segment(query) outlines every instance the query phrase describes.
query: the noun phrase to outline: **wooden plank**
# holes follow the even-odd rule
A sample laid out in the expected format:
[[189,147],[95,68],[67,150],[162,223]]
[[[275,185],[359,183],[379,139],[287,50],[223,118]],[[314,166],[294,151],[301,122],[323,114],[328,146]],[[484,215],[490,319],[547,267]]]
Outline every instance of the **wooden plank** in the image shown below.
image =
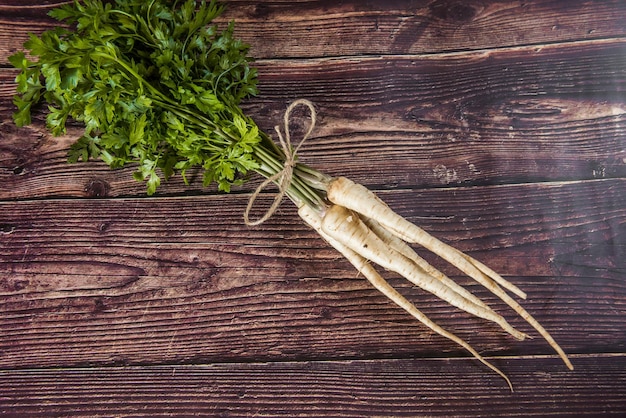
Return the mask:
[[[289,205],[259,228],[242,228],[241,217],[248,195],[229,196],[228,205],[218,196],[175,198],[88,200],[42,200],[0,203],[0,368],[46,367],[115,364],[144,364],[204,362],[425,356],[440,355],[458,356],[466,353],[448,341],[431,333],[373,289],[351,267],[301,223]],[[570,353],[626,350],[625,289],[626,210],[623,204],[626,182],[618,179],[581,182],[387,192],[380,195],[400,213],[442,239],[478,257],[529,292],[526,306]],[[541,338],[517,343],[494,326],[466,315],[388,274],[399,288],[429,315],[489,355],[552,354]],[[523,329],[529,328],[484,290],[470,287]],[[429,255],[428,259],[458,279],[457,273]]]
[[[490,52],[372,58],[319,59],[286,61],[267,60],[257,63],[261,76],[261,96],[248,102],[245,109],[269,133],[290,100],[305,96],[315,102],[319,113],[319,122],[313,137],[302,150],[302,160],[332,175],[345,175],[374,188],[407,187],[432,187],[620,177],[626,175],[626,165],[620,153],[625,140],[626,102],[626,43],[619,41],[587,42],[554,46],[505,49]],[[111,172],[102,164],[65,164],[66,150],[80,131],[74,129],[67,137],[53,138],[42,128],[39,114],[39,124],[18,130],[8,121],[0,125],[0,199],[56,197],[61,196],[90,197],[142,195],[145,187],[131,179],[132,168]],[[15,90],[13,71],[0,71],[0,114],[7,121],[12,110],[10,99]],[[203,191],[199,178],[188,187],[177,177],[159,189],[164,195]]]
[[227,198],[195,183],[187,189],[178,178],[164,186],[157,197],[145,198],[143,186],[131,180],[131,168],[112,172],[99,162],[67,166],[64,152],[80,131],[72,129],[66,137],[52,138],[42,129],[42,113],[34,126],[17,130],[9,120],[15,73],[6,62],[32,31],[38,33],[54,24],[44,13],[62,0],[0,0],[0,414],[10,416],[247,415],[284,416],[561,416],[626,414],[626,283],[625,142],[626,92],[625,2],[614,0],[604,2],[535,0],[526,2],[480,1],[267,1],[232,0],[222,22],[236,17],[238,34],[251,43],[260,73],[261,95],[244,107],[265,130],[271,130],[289,101],[301,96],[314,100],[320,116],[314,137],[304,148],[300,159],[332,174],[344,174],[373,188],[398,211],[437,236],[486,262],[530,294],[524,305],[571,355],[576,370],[569,372],[544,341],[491,296],[430,255],[425,256],[536,338],[519,343],[484,321],[469,317],[387,273],[391,283],[436,321],[471,343],[511,377],[517,391],[511,394],[502,380],[452,343],[431,333],[377,292],[340,257],[300,222],[293,208],[285,203],[277,215],[258,228],[245,228],[240,218],[255,180]]
[[[516,2],[487,1],[453,2],[441,0],[437,1],[391,1],[382,3],[351,1],[338,3],[326,1],[297,3],[287,2],[242,4],[238,2],[229,12],[239,23],[239,35],[251,44],[257,57],[313,57],[368,54],[417,54],[450,51],[487,49],[491,48],[623,36],[626,32],[622,21],[626,8],[622,2],[611,1],[600,4],[590,4],[579,0],[568,2],[566,6],[558,2],[544,1]],[[263,35],[262,41],[257,37],[260,31]]]
[[[413,54],[466,50],[478,50],[511,46],[598,39],[624,36],[626,32],[623,22],[626,6],[619,0],[592,2],[577,0],[565,3],[546,0],[506,2],[496,0],[463,2],[437,1],[410,1],[364,2],[353,0],[340,2],[318,1],[271,2],[227,1],[228,8],[220,23],[233,19],[237,21],[237,34],[252,46],[254,56],[258,58],[340,56],[344,55]],[[21,47],[29,32],[38,33],[54,26],[57,22],[45,16],[52,7],[65,2],[58,0],[49,1],[43,6],[40,1],[0,0],[0,62],[6,62],[7,56]]]
[[[574,372],[563,371],[553,359],[538,358],[502,359],[493,360],[508,370],[515,386],[512,394],[499,378],[484,373],[471,359],[419,359],[330,362],[308,362],[211,364],[194,366],[172,365],[141,367],[0,371],[0,414],[11,416],[141,416],[286,416],[290,417],[417,416],[471,417],[492,416],[623,416],[626,412],[626,354],[575,357],[577,368]],[[536,371],[528,372],[529,362]]]

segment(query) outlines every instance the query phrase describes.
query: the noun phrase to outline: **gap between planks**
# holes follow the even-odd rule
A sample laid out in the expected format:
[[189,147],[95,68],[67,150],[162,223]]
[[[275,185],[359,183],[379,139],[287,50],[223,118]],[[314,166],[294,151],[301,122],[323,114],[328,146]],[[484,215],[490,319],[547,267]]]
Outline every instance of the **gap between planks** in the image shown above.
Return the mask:
[[312,56],[303,57],[295,56],[291,57],[269,58],[259,58],[254,63],[267,64],[292,61],[298,61],[307,65],[313,62],[343,61],[346,62],[355,61],[360,62],[369,61],[399,59],[422,59],[441,59],[459,57],[487,57],[493,53],[522,52],[542,52],[548,49],[559,49],[565,47],[580,47],[584,48],[607,45],[622,44],[626,47],[626,37],[610,37],[590,40],[570,40],[524,44],[512,46],[490,47],[480,48],[468,50],[455,50],[440,52],[431,52],[399,54],[395,53],[387,54],[382,53],[350,55]]
[[[162,363],[136,364],[120,366],[104,364],[90,367],[52,366],[47,367],[11,368],[0,368],[0,374],[15,371],[25,372],[58,371],[120,370],[126,370],[139,369],[144,370],[170,368],[198,368],[220,366],[238,366],[267,365],[274,364],[278,365],[317,364],[321,365],[326,364],[361,364],[400,361],[417,361],[421,360],[438,362],[475,361],[472,356],[458,356],[456,357],[396,357],[324,359],[288,360],[284,361],[278,360],[248,361],[225,361],[202,363]],[[528,361],[539,360],[560,362],[558,355],[532,355],[485,356],[488,361],[508,361],[519,360]],[[597,353],[586,353],[582,354],[568,353],[569,357],[575,365],[577,360],[594,359],[626,358],[626,353],[616,352],[599,352]]]

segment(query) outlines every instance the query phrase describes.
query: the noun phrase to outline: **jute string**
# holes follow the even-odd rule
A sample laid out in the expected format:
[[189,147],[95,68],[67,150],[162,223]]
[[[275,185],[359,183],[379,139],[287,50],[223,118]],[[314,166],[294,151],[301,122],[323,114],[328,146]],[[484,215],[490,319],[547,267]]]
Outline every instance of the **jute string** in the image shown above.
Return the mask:
[[[282,169],[262,182],[253,193],[248,202],[244,215],[244,220],[247,226],[252,226],[259,225],[271,217],[277,210],[289,188],[293,177],[293,171],[297,161],[297,152],[303,144],[309,137],[315,126],[316,122],[316,112],[312,103],[305,99],[298,99],[290,104],[286,110],[283,117],[284,137],[278,124],[274,128],[279,138],[279,142],[285,155],[285,161]],[[292,148],[289,124],[293,110],[300,105],[308,107],[311,121],[309,128],[295,148]],[[252,221],[249,219],[250,212],[257,198],[270,183],[276,183],[279,190],[270,206],[263,216],[256,220]]]

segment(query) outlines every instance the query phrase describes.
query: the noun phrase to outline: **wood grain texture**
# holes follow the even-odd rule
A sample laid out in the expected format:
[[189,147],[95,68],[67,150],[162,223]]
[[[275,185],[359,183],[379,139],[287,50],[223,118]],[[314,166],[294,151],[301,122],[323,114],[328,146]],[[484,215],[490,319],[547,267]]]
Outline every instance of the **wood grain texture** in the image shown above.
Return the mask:
[[[514,48],[488,52],[413,56],[262,61],[257,63],[261,76],[261,96],[248,102],[245,108],[265,131],[270,133],[290,100],[300,95],[314,101],[320,114],[317,130],[301,152],[302,160],[332,175],[345,175],[374,188],[407,187],[432,187],[622,177],[626,172],[626,165],[620,152],[625,139],[626,107],[622,99],[626,86],[626,42],[584,42],[554,46]],[[67,149],[79,131],[65,137],[52,138],[41,125],[41,116],[37,125],[18,130],[9,122],[0,123],[0,180],[7,186],[0,189],[0,198],[13,199],[28,195],[32,197],[112,197],[144,194],[144,186],[131,179],[133,168],[112,172],[102,164],[68,166],[65,162]],[[14,71],[0,71],[0,96],[6,105],[0,112],[5,120],[9,119]],[[160,188],[159,193],[167,195],[202,191],[200,178],[187,188],[179,177]]]
[[[44,112],[37,112],[34,125],[17,129],[10,120],[15,73],[6,60],[33,33],[39,33],[55,24],[45,14],[62,0],[0,0],[0,414],[8,416],[539,416],[626,415],[626,137],[626,4],[622,1],[358,1],[230,1],[221,23],[236,18],[238,35],[251,44],[260,76],[261,94],[245,103],[245,110],[268,132],[279,121],[288,102],[300,96],[314,101],[319,115],[317,129],[300,154],[301,160],[332,175],[345,175],[372,188],[402,215],[447,242],[485,262],[529,293],[523,304],[571,355],[576,370],[569,372],[540,337],[519,343],[485,321],[470,317],[388,273],[391,283],[436,321],[467,340],[511,377],[516,392],[457,346],[426,329],[376,291],[298,218],[294,208],[285,203],[274,217],[259,227],[245,228],[241,217],[251,191],[259,182],[254,179],[227,197],[193,179],[189,188],[177,177],[164,184],[155,196],[146,198],[144,186],[131,179],[133,167],[112,171],[100,162],[67,165],[66,149],[81,133],[77,126],[61,137],[50,137],[43,125]],[[427,259],[491,304],[523,331],[533,331],[490,294],[426,252]],[[272,198],[264,193],[261,206]]]
[[[439,352],[464,356],[464,351],[428,331],[376,292],[287,209],[257,229],[242,228],[240,218],[248,196],[231,196],[227,207],[219,197],[100,200],[48,200],[0,204],[2,279],[0,367],[74,366],[88,364],[155,364],[174,362],[301,359],[366,358],[391,355],[427,357]],[[624,350],[626,343],[622,324],[625,313],[626,287],[621,279],[626,272],[626,209],[621,202],[626,190],[623,179],[599,181],[441,190],[392,192],[380,194],[399,212],[460,249],[477,255],[508,275],[531,295],[526,305],[570,353],[587,353],[599,350]],[[520,343],[506,337],[494,326],[469,317],[398,280],[393,281],[424,310],[485,351],[495,354],[551,354],[540,338]],[[474,285],[476,292],[506,312],[502,304]],[[174,212],[185,213],[185,217],[171,217]],[[508,313],[514,324],[524,324]],[[596,268],[601,255],[603,269]]]
[[[239,363],[190,366],[172,365],[145,367],[124,367],[45,370],[17,370],[0,372],[1,405],[0,413],[29,416],[45,413],[58,415],[95,417],[140,415],[145,416],[186,416],[190,411],[203,416],[280,416],[294,417],[423,416],[466,417],[523,415],[537,417],[566,414],[573,416],[598,415],[616,416],[626,408],[626,358],[622,355],[574,357],[579,370],[572,373],[562,371],[554,360],[541,358],[507,359],[493,359],[509,368],[513,380],[528,376],[527,363],[530,359],[540,366],[544,372],[533,372],[533,385],[517,385],[513,394],[498,384],[497,378],[483,373],[471,360],[455,359],[384,360],[327,362]],[[540,394],[536,389],[537,385],[544,388]]]
[[[485,0],[459,1],[439,0],[367,2],[355,0],[337,2],[325,0],[314,1],[306,0],[289,2],[277,1],[264,1],[260,2],[228,0],[229,8],[219,22],[224,23],[231,19],[237,20],[237,34],[252,46],[254,56],[258,58],[322,57],[352,55],[407,54],[423,54],[465,50],[478,50],[513,46],[622,37],[626,32],[623,22],[626,11],[623,1],[616,0],[596,2],[573,0],[566,3],[552,0],[518,1]],[[38,32],[53,27],[56,22],[46,16],[47,11],[64,0],[52,0],[43,5],[39,1],[3,0],[0,4],[0,62],[5,61],[8,55],[21,47],[29,32]]]

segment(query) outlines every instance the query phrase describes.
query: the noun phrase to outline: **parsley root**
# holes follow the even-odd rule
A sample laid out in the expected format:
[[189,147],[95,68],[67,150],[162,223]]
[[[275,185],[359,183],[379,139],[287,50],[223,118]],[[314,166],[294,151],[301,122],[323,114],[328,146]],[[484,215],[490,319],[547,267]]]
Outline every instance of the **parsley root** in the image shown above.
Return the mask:
[[439,240],[395,213],[373,193],[361,185],[355,183],[343,176],[334,180],[329,184],[327,192],[329,200],[336,204],[355,210],[370,218],[377,219],[386,229],[406,242],[419,244],[439,255],[447,261],[456,266],[462,271],[489,288],[493,288],[493,280],[522,298],[526,298],[526,294],[493,271],[477,261]]
[[300,217],[352,263],[377,289],[431,330],[455,342],[512,385],[506,375],[486,360],[466,342],[434,323],[385,281],[370,262],[398,273],[411,282],[454,306],[471,314],[496,323],[515,338],[522,340],[528,336],[514,328],[487,304],[419,257],[409,244],[421,245],[441,257],[478,282],[506,303],[540,333],[556,351],[571,370],[572,365],[563,351],[545,329],[504,290],[524,299],[526,294],[485,265],[439,240],[395,213],[370,190],[343,177],[333,178],[297,161],[296,153],[301,143],[292,147],[288,122],[294,107],[307,107],[312,120],[303,142],[315,126],[315,108],[309,101],[297,100],[286,111],[283,131],[276,127],[280,147],[239,107],[242,100],[257,93],[257,71],[250,66],[249,46],[234,38],[232,22],[222,31],[212,22],[225,8],[215,1],[203,1],[126,0],[107,2],[100,0],[75,0],[51,11],[50,15],[67,25],[31,37],[24,45],[29,53],[19,52],[10,57],[11,64],[18,68],[15,122],[20,127],[31,123],[31,114],[41,102],[47,104],[46,126],[55,135],[64,134],[68,120],[84,125],[83,135],[69,148],[69,162],[99,157],[113,169],[130,164],[136,166],[135,179],[146,182],[147,194],[153,194],[162,181],[178,173],[186,180],[185,173],[194,167],[203,171],[203,185],[216,183],[219,190],[227,192],[244,181],[248,172],[258,172],[267,182],[278,185],[280,192],[269,212],[255,222],[249,221],[248,213],[260,189],[252,197],[244,215],[247,225],[254,225],[267,220],[284,195],[297,205]]
[[464,348],[469,352],[477,359],[499,375],[506,381],[512,391],[513,389],[512,384],[507,376],[496,367],[485,359],[466,342],[450,332],[446,330],[431,320],[395,289],[381,276],[365,257],[336,240],[332,236],[327,234],[322,227],[322,219],[318,213],[314,211],[308,206],[302,206],[299,210],[299,215],[305,222],[319,233],[321,237],[325,240],[345,257],[376,289],[427,327],[438,334],[456,343]]
[[345,178],[341,177],[333,180],[329,185],[327,191],[328,199],[337,205],[342,205],[365,216],[375,219],[390,232],[407,242],[421,245],[438,255],[470,276],[500,298],[540,333],[558,354],[569,369],[573,369],[573,366],[565,353],[547,331],[518,303],[502,290],[500,285],[521,296],[526,296],[523,292],[486,266],[454,248],[440,241],[420,228],[395,213],[381,200],[368,189]]
[[428,291],[454,306],[476,316],[492,321],[500,325],[505,330],[518,338],[523,339],[523,335],[511,327],[502,317],[491,310],[462,297],[452,289],[433,277],[416,268],[411,260],[385,243],[363,223],[357,214],[341,206],[334,205],[326,211],[322,219],[322,229],[326,234],[358,254],[386,269],[391,270],[412,281],[424,290]]

